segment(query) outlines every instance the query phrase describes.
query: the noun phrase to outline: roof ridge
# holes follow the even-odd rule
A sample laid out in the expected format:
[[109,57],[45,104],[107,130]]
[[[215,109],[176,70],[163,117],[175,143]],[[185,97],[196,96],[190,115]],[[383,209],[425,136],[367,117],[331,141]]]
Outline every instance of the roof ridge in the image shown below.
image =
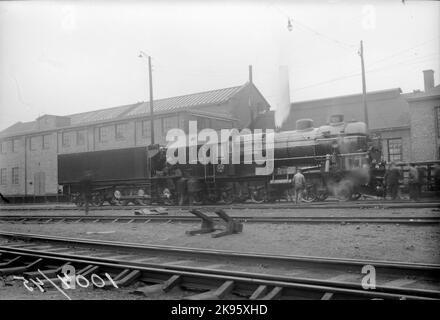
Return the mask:
[[[346,95],[342,95],[327,97],[320,98],[309,100],[303,100],[292,102],[291,103],[291,104],[312,102],[324,100],[328,100],[346,98],[350,98],[358,96],[362,96],[362,92],[360,93],[355,93]],[[396,88],[384,89],[380,90],[368,91],[366,93],[367,96],[373,94],[383,93],[387,92],[398,91],[402,94],[403,94],[402,89],[399,87],[394,87]]]
[[[209,93],[219,91],[236,88],[241,88],[245,86],[246,84],[243,85],[235,86],[218,89],[202,91],[189,94],[182,95],[178,95],[170,97],[158,99],[152,101],[154,102],[171,99],[176,98],[186,97],[199,94]],[[145,101],[142,103],[149,103],[149,101]]]
[[[240,88],[244,87],[248,84],[246,83],[243,85],[233,86],[229,87],[211,90],[209,90],[182,95],[178,95],[170,97],[162,98],[153,100],[153,104],[155,102],[176,98],[187,97],[193,95],[208,93],[213,92],[230,89],[236,88]],[[133,109],[137,106],[145,103],[149,104],[149,101],[139,101],[135,103],[134,103],[111,107],[104,108],[87,111],[76,113],[65,115],[67,117],[75,116],[83,114],[95,112],[117,108],[128,107],[133,106],[132,110]],[[123,113],[128,113],[129,111],[125,112]]]

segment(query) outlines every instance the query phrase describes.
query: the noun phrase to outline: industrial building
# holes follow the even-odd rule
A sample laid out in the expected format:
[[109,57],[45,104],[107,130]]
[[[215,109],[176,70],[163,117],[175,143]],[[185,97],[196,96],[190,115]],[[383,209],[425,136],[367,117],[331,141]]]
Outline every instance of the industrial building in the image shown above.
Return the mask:
[[[434,70],[424,70],[423,74],[424,78],[424,91],[415,91],[411,93],[403,93],[400,88],[395,88],[368,92],[366,96],[370,132],[382,138],[383,159],[388,162],[430,161],[439,160],[440,146],[439,142],[440,132],[440,85],[434,86]],[[343,114],[346,121],[364,121],[363,94],[354,94],[291,103],[291,107],[289,115],[282,125],[281,130],[294,130],[297,120],[306,118],[313,119],[315,128],[326,124],[330,115]],[[275,127],[273,110],[260,117],[255,125],[259,127]]]
[[[18,122],[0,133],[0,192],[4,195],[21,201],[24,199],[30,201],[57,197],[59,189],[58,182],[57,155],[61,154],[143,146],[151,144],[150,113],[149,102],[140,102],[134,104],[63,116],[55,115],[44,115],[31,122]],[[256,116],[269,110],[270,105],[251,81],[244,85],[175,97],[154,101],[154,130],[155,142],[164,145],[167,130],[178,127],[188,133],[188,121],[197,120],[198,129],[209,128],[213,129],[250,127]]]

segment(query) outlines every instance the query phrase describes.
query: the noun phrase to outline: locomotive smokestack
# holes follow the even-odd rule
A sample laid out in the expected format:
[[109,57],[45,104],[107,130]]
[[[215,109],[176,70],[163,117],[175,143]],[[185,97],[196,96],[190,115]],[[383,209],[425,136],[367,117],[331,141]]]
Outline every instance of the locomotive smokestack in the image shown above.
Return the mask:
[[252,83],[253,82],[252,71],[252,65],[249,65],[249,82]]
[[425,70],[423,71],[424,75],[424,91],[426,92],[433,88],[434,88],[434,71],[432,70]]

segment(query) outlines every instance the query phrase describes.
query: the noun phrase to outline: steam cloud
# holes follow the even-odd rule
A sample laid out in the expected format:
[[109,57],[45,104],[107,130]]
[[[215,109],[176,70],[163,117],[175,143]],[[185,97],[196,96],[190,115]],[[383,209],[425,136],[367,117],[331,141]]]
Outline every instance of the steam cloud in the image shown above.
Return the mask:
[[284,122],[288,117],[290,113],[290,108],[289,77],[288,66],[279,66],[279,98],[276,110],[275,111],[275,124],[277,128],[280,128]]

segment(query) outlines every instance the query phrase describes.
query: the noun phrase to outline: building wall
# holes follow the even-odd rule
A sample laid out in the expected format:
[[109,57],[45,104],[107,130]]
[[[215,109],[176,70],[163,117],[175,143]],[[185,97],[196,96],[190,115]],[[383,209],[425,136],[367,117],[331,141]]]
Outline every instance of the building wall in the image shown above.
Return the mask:
[[[15,137],[17,138],[6,139],[2,141],[2,151],[0,154],[0,169],[6,169],[6,185],[0,185],[0,192],[5,195],[10,195],[25,194],[25,141],[24,137]],[[12,183],[12,168],[18,168],[18,183]],[[13,149],[13,144],[15,145]]]
[[412,141],[412,161],[422,161],[439,160],[439,129],[437,107],[440,107],[440,99],[437,95],[437,98],[427,100],[413,101],[410,102],[411,139]]
[[[381,136],[382,142],[382,155],[384,160],[388,162],[393,161],[401,161],[406,162],[411,160],[411,147],[410,128],[406,129],[398,130],[378,131],[374,132]],[[389,146],[389,140],[395,141],[400,139],[401,143],[401,159],[397,160],[390,157],[388,148]]]
[[[26,137],[26,173],[27,195],[33,195],[56,194],[58,190],[57,183],[58,179],[57,170],[57,131],[42,135],[34,135]],[[43,136],[47,143],[43,144]]]
[[[296,119],[309,118],[314,120],[314,126],[320,126],[326,124],[329,116],[336,114],[344,114],[345,120],[349,121],[353,120],[364,121],[364,111],[362,99],[362,95],[357,95],[353,96],[347,96],[294,103],[291,106],[291,111],[289,116],[283,125],[283,130],[295,130]],[[405,126],[409,126],[409,107],[408,103],[400,93],[399,89],[394,89],[381,92],[371,93],[367,94],[367,102],[369,122],[370,129],[382,129],[399,128]]]
[[255,86],[247,85],[224,105],[217,105],[206,107],[200,107],[200,110],[214,112],[218,114],[222,113],[226,115],[234,117],[239,121],[235,123],[238,129],[249,127],[251,123],[251,108],[255,120],[258,114],[264,110],[269,110],[270,106],[264,98],[259,93]]
[[[62,154],[123,148],[138,146],[146,146],[151,143],[149,123],[151,121],[147,118],[129,119],[105,124],[85,126],[76,128],[62,129],[54,128],[53,130],[14,138],[8,138],[0,140],[1,145],[0,160],[0,168],[6,169],[6,185],[0,185],[0,192],[5,195],[55,195],[58,190],[58,178],[57,155]],[[233,125],[231,120],[209,119],[203,116],[195,116],[185,112],[163,115],[158,115],[155,119],[155,143],[166,145],[166,134],[169,129],[178,127],[188,132],[188,120],[196,120],[202,124],[206,124],[214,129],[231,128]],[[12,184],[12,171],[13,167],[18,167],[19,180],[17,184]],[[124,124],[123,135],[119,137],[116,136],[116,126],[120,124]],[[107,130],[106,141],[100,140],[100,128]],[[143,122],[148,125],[147,130],[142,130]],[[14,152],[12,152],[12,143],[15,139],[15,145]],[[83,140],[78,137],[79,131],[83,134]],[[47,143],[43,144],[43,134]]]

